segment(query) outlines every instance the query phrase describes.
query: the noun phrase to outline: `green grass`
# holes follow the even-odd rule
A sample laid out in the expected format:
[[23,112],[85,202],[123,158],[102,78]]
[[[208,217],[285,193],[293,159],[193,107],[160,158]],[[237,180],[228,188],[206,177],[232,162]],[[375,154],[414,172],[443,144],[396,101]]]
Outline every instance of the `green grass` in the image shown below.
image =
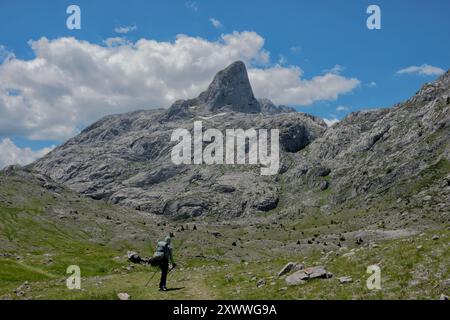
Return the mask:
[[[376,208],[371,211],[356,209],[356,204],[348,203],[330,214],[323,214],[318,207],[292,215],[280,215],[276,210],[247,219],[217,222],[214,217],[192,221],[166,221],[158,226],[155,221],[145,219],[137,213],[113,206],[104,202],[84,199],[66,190],[58,196],[29,184],[25,190],[21,181],[8,178],[10,183],[0,183],[0,197],[16,200],[0,203],[0,253],[9,253],[11,256],[0,256],[0,299],[117,299],[117,292],[127,292],[134,299],[397,299],[437,299],[441,293],[450,294],[441,281],[450,278],[448,244],[450,240],[448,223],[427,231],[421,236],[379,242],[377,247],[356,246],[353,241],[347,243],[348,249],[339,252],[337,247],[304,246],[308,239],[367,228],[364,219],[373,218],[377,221],[385,221]],[[136,265],[131,269],[126,257],[127,250],[134,249],[143,256],[152,254],[155,241],[170,231],[174,232],[175,259],[179,266],[169,277],[169,287],[182,289],[161,293],[157,291],[158,274],[147,287],[143,287],[154,270],[147,266]],[[298,286],[288,287],[283,278],[277,278],[276,274],[287,261],[298,261],[308,266],[323,265],[334,274],[334,278],[312,280]],[[417,183],[425,187],[450,170],[449,161],[440,161],[423,172]],[[382,290],[372,292],[366,288],[366,267],[371,264],[380,264],[382,271]],[[66,270],[69,265],[80,265],[82,278],[82,290],[70,290],[65,287]],[[61,209],[77,211],[77,219],[65,217],[62,224],[57,212]],[[27,280],[32,288],[19,298],[13,291]],[[336,278],[341,276],[351,276],[354,282],[341,285]],[[131,235],[135,230],[149,237],[137,240]],[[341,255],[353,248],[355,255],[347,259]],[[397,198],[388,192],[385,196],[390,205]],[[263,278],[267,284],[257,289],[256,281]],[[110,222],[122,219],[127,226],[122,227]],[[404,186],[413,189],[421,187],[411,183]],[[210,231],[219,231],[221,236],[215,237]],[[176,232],[182,224],[187,231]],[[438,240],[431,239],[434,234],[440,235]],[[295,244],[300,239],[303,246]]]
[[[122,270],[116,273],[100,274],[88,276],[83,274],[82,283],[82,290],[69,290],[65,287],[64,278],[60,276],[56,279],[52,276],[34,272],[12,261],[2,262],[2,275],[20,281],[26,278],[31,282],[32,290],[24,296],[42,299],[117,299],[117,293],[126,292],[134,299],[255,299],[437,299],[441,293],[448,294],[448,289],[442,285],[442,280],[450,277],[448,266],[449,256],[447,245],[450,238],[448,230],[384,242],[376,247],[366,247],[355,250],[355,254],[349,258],[341,255],[349,250],[332,253],[326,257],[321,252],[313,251],[306,255],[291,255],[251,262],[226,262],[202,261],[197,259],[179,260],[180,268],[169,275],[169,287],[182,289],[161,293],[157,291],[158,275],[154,277],[149,286],[144,286],[155,269],[143,266],[139,266],[130,272]],[[315,279],[296,286],[287,286],[283,277],[279,279],[275,274],[289,261],[303,262],[306,266],[323,265],[334,275],[331,279]],[[377,264],[381,269],[381,290],[368,290],[365,282],[369,276],[366,272],[367,266]],[[342,276],[351,276],[354,282],[347,284],[340,284],[337,278]],[[266,283],[263,287],[257,288],[256,284],[259,279],[264,279]],[[432,234],[438,234],[440,238],[432,241]],[[2,287],[10,291],[12,287],[2,283]]]

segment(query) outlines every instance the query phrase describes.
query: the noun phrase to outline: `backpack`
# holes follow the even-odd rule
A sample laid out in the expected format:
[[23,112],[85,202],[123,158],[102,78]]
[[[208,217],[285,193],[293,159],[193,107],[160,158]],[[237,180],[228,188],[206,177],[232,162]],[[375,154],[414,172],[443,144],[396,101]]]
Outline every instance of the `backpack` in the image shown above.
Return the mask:
[[149,261],[149,263],[153,266],[158,266],[162,264],[163,260],[168,258],[168,252],[167,254],[168,248],[168,243],[164,241],[158,241],[156,250],[153,256]]

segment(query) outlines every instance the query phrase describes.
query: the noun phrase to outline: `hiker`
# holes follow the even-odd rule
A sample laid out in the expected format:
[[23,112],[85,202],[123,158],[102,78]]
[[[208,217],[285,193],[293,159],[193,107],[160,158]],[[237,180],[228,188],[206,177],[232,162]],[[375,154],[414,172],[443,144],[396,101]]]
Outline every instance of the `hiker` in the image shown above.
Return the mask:
[[159,265],[161,272],[161,277],[159,287],[160,291],[167,291],[166,283],[167,277],[169,270],[169,261],[172,265],[171,269],[176,267],[175,261],[174,263],[171,242],[171,237],[167,236],[164,241],[159,241],[158,243],[157,250],[155,256],[160,258]]

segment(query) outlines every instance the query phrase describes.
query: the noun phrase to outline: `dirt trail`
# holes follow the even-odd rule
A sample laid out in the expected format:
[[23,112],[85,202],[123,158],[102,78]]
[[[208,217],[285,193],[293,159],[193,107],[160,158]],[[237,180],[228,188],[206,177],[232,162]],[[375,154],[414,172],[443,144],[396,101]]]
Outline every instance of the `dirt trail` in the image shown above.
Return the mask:
[[182,271],[178,270],[178,273],[174,273],[172,278],[170,282],[175,286],[184,288],[180,295],[176,298],[191,299],[211,300],[217,298],[217,294],[212,287],[212,284],[208,284],[205,275],[209,273],[205,270],[201,271],[197,270],[184,270]]
[[12,262],[20,266],[25,269],[29,270],[29,271],[43,275],[51,279],[55,279],[59,277],[58,275],[48,272],[37,267],[35,267],[28,265],[25,263],[21,261],[13,261],[12,259]]
[[188,298],[204,300],[213,300],[217,298],[217,297],[216,293],[212,291],[210,287],[204,282],[204,279],[199,279],[199,280],[192,283],[192,285],[188,287]]

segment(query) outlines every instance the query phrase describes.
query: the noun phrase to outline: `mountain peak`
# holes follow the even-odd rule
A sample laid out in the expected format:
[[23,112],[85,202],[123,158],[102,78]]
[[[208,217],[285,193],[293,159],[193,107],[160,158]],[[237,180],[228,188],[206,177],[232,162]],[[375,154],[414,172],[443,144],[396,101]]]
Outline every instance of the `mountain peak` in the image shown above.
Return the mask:
[[256,113],[261,111],[260,105],[254,96],[248,76],[245,64],[241,61],[236,61],[224,69],[218,72],[209,86],[207,90],[203,92],[199,95],[198,100],[209,107],[213,111],[220,109],[228,105],[234,111],[249,113]]

